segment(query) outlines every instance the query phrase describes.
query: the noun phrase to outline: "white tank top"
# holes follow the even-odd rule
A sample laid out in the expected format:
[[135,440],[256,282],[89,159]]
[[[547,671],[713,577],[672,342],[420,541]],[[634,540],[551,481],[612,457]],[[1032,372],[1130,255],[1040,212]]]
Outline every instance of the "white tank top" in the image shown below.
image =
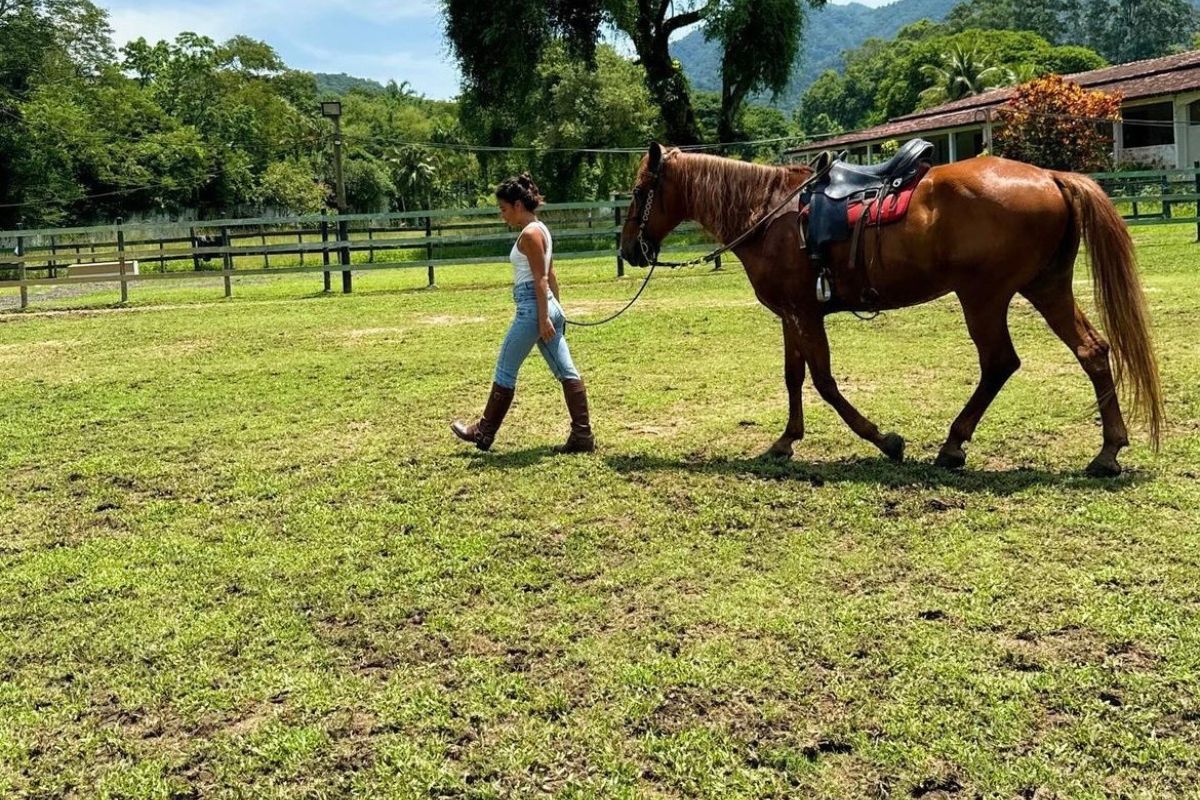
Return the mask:
[[[525,254],[520,251],[516,241],[510,253],[510,260],[513,266],[513,277],[514,285],[532,281],[533,277],[529,260]],[[553,255],[553,248],[551,235],[547,226],[539,220],[535,220],[523,229],[521,235],[534,226],[539,226],[545,239],[545,265],[549,268]]]

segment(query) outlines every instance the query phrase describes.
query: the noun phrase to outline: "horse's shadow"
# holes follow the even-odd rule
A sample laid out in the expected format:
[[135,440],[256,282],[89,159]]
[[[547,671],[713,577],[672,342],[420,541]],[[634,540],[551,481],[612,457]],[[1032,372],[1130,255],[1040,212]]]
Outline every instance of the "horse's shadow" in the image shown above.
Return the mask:
[[691,456],[667,457],[645,454],[609,455],[605,461],[615,472],[626,474],[666,471],[808,483],[817,487],[833,484],[873,484],[891,488],[948,488],[968,492],[985,492],[1003,495],[1015,494],[1033,487],[1075,487],[1116,491],[1143,482],[1150,477],[1144,473],[1127,471],[1115,479],[1092,478],[1081,471],[1054,472],[1022,467],[1009,470],[966,469],[953,471],[935,466],[931,463],[911,460],[897,464],[885,458],[850,457],[830,462],[783,460],[766,456],[743,458]]
[[952,472],[927,462],[911,460],[897,464],[885,458],[850,457],[830,462],[793,460],[789,461],[763,456],[744,458],[716,456],[664,456],[647,453],[635,453],[561,456],[548,446],[512,451],[462,454],[482,468],[517,469],[532,466],[549,459],[600,458],[616,473],[627,475],[661,472],[687,473],[803,483],[817,487],[840,484],[872,484],[892,488],[947,488],[971,493],[984,492],[1008,496],[1035,487],[1059,487],[1119,491],[1150,479],[1146,472],[1127,471],[1117,478],[1102,479],[1088,476],[1082,470],[1057,472],[1021,467],[1009,470],[965,469]]

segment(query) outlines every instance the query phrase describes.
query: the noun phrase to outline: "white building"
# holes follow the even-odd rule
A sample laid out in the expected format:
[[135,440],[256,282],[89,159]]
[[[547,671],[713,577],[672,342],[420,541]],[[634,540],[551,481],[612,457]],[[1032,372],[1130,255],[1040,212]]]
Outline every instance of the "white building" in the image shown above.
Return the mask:
[[[1064,76],[1069,80],[1088,89],[1122,94],[1122,121],[1114,125],[1114,154],[1116,162],[1135,162],[1172,168],[1187,168],[1200,161],[1200,50]],[[989,141],[997,109],[1011,98],[1013,90],[1010,86],[899,117],[872,128],[808,143],[789,152],[803,156],[824,150],[849,150],[852,161],[879,161],[878,148],[884,142],[921,136],[936,145],[935,163],[946,163],[978,155]]]

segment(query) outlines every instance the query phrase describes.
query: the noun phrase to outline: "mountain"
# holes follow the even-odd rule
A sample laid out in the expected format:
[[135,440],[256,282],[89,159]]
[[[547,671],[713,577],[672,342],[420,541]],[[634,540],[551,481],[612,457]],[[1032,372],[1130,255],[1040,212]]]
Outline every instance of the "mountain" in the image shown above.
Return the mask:
[[[904,26],[924,18],[940,21],[957,4],[958,0],[899,0],[888,5],[873,9],[859,3],[844,5],[829,4],[818,10],[809,10],[800,55],[794,68],[792,82],[773,104],[789,110],[797,106],[805,89],[825,70],[842,68],[842,51],[856,47],[871,37],[890,39]],[[703,30],[696,29],[671,45],[672,55],[680,61],[693,87],[707,91],[721,91],[719,43],[705,41]]]
[[358,89],[370,93],[380,93],[385,91],[385,87],[376,81],[352,76],[342,73],[337,74],[321,73],[314,73],[317,82],[318,90],[321,94],[329,93],[337,95],[343,95],[354,89]]

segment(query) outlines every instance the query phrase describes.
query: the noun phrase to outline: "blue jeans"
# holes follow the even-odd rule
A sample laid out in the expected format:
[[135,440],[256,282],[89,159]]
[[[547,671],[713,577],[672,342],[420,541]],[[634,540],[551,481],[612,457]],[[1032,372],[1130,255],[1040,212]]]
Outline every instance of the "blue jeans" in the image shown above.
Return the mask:
[[548,343],[540,339],[536,293],[533,282],[524,282],[513,286],[513,295],[516,308],[515,316],[501,347],[495,371],[494,382],[503,387],[515,388],[519,370],[535,344],[558,381],[581,378],[572,360],[564,334],[566,323],[564,311],[552,293],[548,297],[548,316],[556,330],[556,336]]

